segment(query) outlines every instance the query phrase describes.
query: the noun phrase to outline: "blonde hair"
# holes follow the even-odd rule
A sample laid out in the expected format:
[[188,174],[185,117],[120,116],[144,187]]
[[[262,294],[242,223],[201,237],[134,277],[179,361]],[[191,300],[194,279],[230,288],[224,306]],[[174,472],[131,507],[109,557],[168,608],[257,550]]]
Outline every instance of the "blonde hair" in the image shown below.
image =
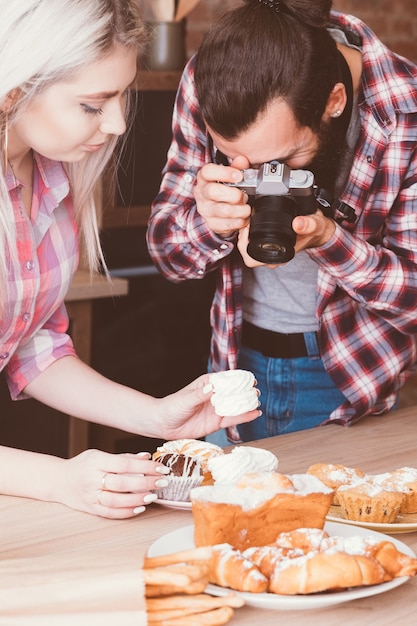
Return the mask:
[[[7,126],[13,124],[14,117],[24,110],[25,105],[51,84],[67,78],[85,66],[95,62],[110,52],[118,44],[136,48],[139,54],[145,41],[145,35],[137,0],[0,0],[0,145],[2,152],[0,160],[0,311],[7,301],[7,263],[6,250],[15,255],[16,245],[12,207],[5,180],[7,164]],[[113,136],[103,151],[89,154],[82,162],[63,164],[68,175],[75,208],[76,217],[85,246],[89,267],[96,270],[101,262],[105,266],[100,246],[97,216],[94,197],[97,182],[115,149],[118,138]],[[15,89],[21,94],[17,106],[8,111],[6,105],[8,97]]]

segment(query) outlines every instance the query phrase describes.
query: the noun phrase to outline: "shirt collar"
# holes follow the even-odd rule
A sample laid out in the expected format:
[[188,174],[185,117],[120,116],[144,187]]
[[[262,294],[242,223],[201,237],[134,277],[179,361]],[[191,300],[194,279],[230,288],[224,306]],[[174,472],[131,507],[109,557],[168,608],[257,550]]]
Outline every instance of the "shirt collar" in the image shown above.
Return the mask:
[[58,161],[51,160],[35,152],[34,155],[34,159],[40,176],[45,187],[50,190],[51,194],[55,198],[57,205],[69,194],[69,182],[62,163]]
[[[63,199],[69,194],[69,182],[62,163],[58,161],[51,160],[35,152],[34,157],[36,168],[35,175],[40,176],[44,186],[49,190],[58,206]],[[20,184],[9,167],[6,176],[6,185],[9,192],[17,188]]]

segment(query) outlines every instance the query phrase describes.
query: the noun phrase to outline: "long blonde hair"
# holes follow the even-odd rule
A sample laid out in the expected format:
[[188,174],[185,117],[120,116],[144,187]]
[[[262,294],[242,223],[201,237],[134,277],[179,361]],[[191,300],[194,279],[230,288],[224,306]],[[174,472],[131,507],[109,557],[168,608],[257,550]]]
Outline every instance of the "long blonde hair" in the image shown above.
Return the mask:
[[[13,118],[34,98],[44,89],[54,83],[65,79],[83,67],[95,62],[110,52],[115,45],[120,44],[135,48],[140,52],[146,38],[137,0],[0,0],[0,146],[2,154],[0,160],[0,311],[7,301],[7,248],[13,256],[16,248],[14,224],[12,207],[5,180],[7,168],[7,126],[13,124]],[[89,266],[94,271],[104,261],[100,246],[98,225],[94,194],[98,180],[114,151],[118,138],[114,136],[103,151],[90,154],[80,162],[65,164],[75,208],[76,217],[85,246]],[[6,104],[8,96],[16,89],[22,94],[16,109],[7,112]]]

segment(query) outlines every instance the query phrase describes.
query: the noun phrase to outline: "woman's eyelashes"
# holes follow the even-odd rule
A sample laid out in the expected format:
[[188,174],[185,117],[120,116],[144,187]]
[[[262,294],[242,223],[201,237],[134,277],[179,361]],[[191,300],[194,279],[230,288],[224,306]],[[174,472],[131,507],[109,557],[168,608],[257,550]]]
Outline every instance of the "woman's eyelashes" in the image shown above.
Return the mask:
[[100,115],[103,113],[103,109],[101,108],[96,108],[84,103],[82,103],[81,106],[83,109],[85,113],[92,115]]

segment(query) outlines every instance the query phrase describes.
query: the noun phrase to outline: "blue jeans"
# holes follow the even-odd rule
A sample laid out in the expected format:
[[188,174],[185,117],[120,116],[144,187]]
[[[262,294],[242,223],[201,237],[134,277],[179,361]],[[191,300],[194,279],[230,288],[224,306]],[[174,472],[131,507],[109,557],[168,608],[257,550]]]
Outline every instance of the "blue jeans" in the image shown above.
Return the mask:
[[[238,430],[242,441],[246,442],[272,436],[315,427],[328,418],[331,412],[347,399],[335,385],[325,370],[320,357],[315,333],[304,333],[309,356],[300,358],[284,359],[265,357],[261,353],[243,346],[240,351],[238,367],[253,372],[257,380],[260,396],[262,416],[251,422],[239,425]],[[224,429],[206,437],[206,439],[223,447],[230,444]]]

